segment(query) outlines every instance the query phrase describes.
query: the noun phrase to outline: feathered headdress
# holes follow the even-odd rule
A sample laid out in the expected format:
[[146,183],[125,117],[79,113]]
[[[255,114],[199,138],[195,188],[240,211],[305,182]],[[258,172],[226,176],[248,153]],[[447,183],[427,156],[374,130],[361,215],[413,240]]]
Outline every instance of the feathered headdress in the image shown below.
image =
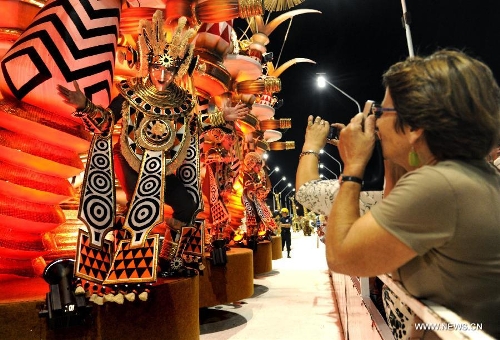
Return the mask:
[[164,20],[162,10],[157,10],[153,16],[152,21],[142,19],[139,23],[139,35],[137,44],[139,51],[139,74],[144,77],[148,74],[148,67],[152,64],[158,64],[169,68],[173,67],[177,69],[177,77],[182,77],[188,69],[192,60],[194,47],[190,42],[196,33],[196,29],[186,27],[187,20],[185,16],[178,19],[178,24],[172,36],[171,42],[169,41],[164,28]]

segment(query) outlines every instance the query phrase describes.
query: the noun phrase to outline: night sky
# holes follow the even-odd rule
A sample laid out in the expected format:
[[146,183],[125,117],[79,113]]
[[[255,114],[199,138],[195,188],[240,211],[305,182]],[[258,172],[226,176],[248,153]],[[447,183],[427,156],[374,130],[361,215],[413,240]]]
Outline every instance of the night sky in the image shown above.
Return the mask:
[[[392,64],[409,56],[406,34],[401,21],[402,13],[402,2],[394,0],[307,0],[292,9],[306,8],[319,10],[323,14],[303,14],[294,17],[286,40],[289,21],[282,23],[271,35],[267,50],[275,55],[273,62],[276,68],[291,59],[299,57],[315,60],[316,64],[304,63],[293,65],[281,75],[282,91],[275,95],[284,101],[283,106],[276,111],[275,118],[292,118],[292,127],[283,133],[282,141],[295,141],[295,150],[270,152],[267,164],[270,170],[279,165],[281,172],[270,175],[273,186],[284,174],[288,179],[278,184],[275,191],[281,191],[289,181],[295,186],[295,173],[304,138],[306,122],[308,114],[319,115],[331,122],[347,123],[351,117],[357,113],[357,107],[355,103],[330,86],[320,89],[316,85],[317,73],[325,73],[328,80],[355,99],[362,108],[366,100],[382,101],[384,91],[381,82],[381,75]],[[454,48],[462,50],[482,60],[492,69],[496,79],[500,80],[500,0],[406,0],[406,7],[411,16],[410,28],[415,55],[427,55],[440,48]],[[338,174],[339,165],[324,154],[321,161],[329,169]],[[336,147],[327,144],[325,151],[339,160]],[[322,171],[327,178],[335,178],[329,171]],[[283,13],[275,11],[271,18]]]

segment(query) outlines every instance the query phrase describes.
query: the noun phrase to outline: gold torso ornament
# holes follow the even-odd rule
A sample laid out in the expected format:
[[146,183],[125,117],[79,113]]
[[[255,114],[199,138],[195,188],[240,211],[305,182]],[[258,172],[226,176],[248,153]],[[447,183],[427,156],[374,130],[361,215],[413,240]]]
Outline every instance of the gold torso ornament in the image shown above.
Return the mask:
[[166,151],[166,162],[168,173],[174,172],[185,158],[191,135],[189,125],[193,117],[196,106],[196,97],[173,83],[164,91],[158,91],[148,82],[139,77],[124,81],[119,84],[120,93],[125,99],[122,109],[122,131],[120,139],[122,153],[131,167],[139,171],[144,150],[159,151]]

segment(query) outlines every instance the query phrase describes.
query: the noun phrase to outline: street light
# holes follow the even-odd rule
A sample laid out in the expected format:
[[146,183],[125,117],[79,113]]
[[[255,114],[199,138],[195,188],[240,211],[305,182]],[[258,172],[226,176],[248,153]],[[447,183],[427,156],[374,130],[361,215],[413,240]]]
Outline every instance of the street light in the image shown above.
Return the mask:
[[278,193],[280,194],[278,195],[281,195],[286,188],[287,190],[287,187],[291,187],[293,185],[290,183],[288,183],[286,187]]
[[326,154],[338,164],[339,166],[340,173],[342,173],[342,166],[340,162],[334,157],[327,152],[323,149],[320,150],[320,154],[326,153],[324,154]]
[[332,171],[327,167],[323,164],[320,164],[320,168],[323,169],[323,168],[327,170],[335,176],[335,178],[337,178],[338,180],[338,178],[337,174]]
[[287,199],[289,195],[297,189],[293,188],[285,195],[285,199],[286,201],[286,197]]
[[279,172],[279,167],[276,166],[268,175],[269,176],[273,174],[275,172]]
[[280,180],[281,181],[279,181],[274,185],[272,189],[272,190],[274,194],[275,190],[276,186],[282,181],[287,179],[286,178],[284,175]]
[[358,109],[358,112],[361,112],[361,109],[359,103],[353,98],[335,85],[327,80],[324,76],[324,73],[318,73],[317,83],[318,87],[323,88],[328,84],[340,92],[345,96],[356,104]]

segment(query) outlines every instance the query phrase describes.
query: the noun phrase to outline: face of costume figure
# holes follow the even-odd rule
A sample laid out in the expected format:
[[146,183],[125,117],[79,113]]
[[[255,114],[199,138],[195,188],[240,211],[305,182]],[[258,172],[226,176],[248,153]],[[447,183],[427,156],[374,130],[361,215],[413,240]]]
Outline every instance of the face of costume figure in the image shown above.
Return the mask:
[[156,88],[159,91],[165,91],[170,84],[173,80],[177,71],[175,67],[168,68],[162,65],[153,63],[149,67],[149,75],[151,82]]
[[255,164],[253,168],[253,169],[255,173],[259,173],[261,171],[262,167],[262,163],[259,162]]
[[232,147],[234,143],[234,138],[231,136],[226,136],[222,139],[221,144],[221,145],[224,149],[229,151]]

